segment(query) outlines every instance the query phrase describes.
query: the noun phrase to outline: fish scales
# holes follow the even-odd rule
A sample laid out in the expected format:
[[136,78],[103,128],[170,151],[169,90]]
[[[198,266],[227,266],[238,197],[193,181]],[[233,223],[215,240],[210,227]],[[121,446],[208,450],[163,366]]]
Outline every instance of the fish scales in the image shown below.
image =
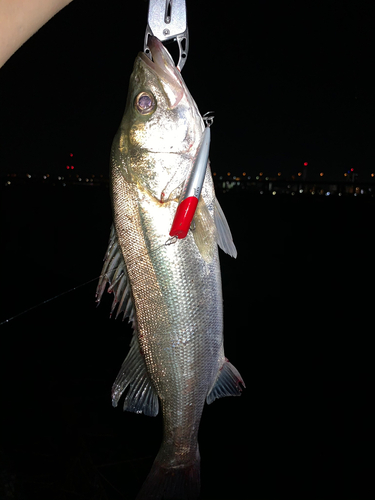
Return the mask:
[[[115,215],[115,226],[127,266],[137,317],[138,340],[152,380],[162,404],[165,434],[170,436],[171,444],[178,436],[177,449],[183,446],[184,455],[191,454],[195,460],[198,425],[206,396],[216,376],[222,357],[218,355],[222,349],[222,311],[221,280],[217,251],[211,264],[203,261],[192,236],[176,244],[165,246],[166,236],[173,220],[175,205],[161,204],[143,195],[136,187],[123,182],[123,177],[114,166],[113,189],[113,202],[117,209]],[[179,431],[191,427],[195,433]],[[165,455],[173,455],[168,450]],[[175,398],[168,397],[171,392]],[[178,429],[175,436],[173,429]]]
[[153,61],[140,52],[136,59],[130,81],[125,113],[111,150],[111,190],[114,224],[110,236],[110,241],[97,291],[98,303],[107,284],[115,295],[112,310],[117,306],[132,322],[134,332],[129,352],[114,383],[112,395],[114,407],[125,391],[124,409],[155,416],[160,406],[163,417],[163,440],[158,455],[137,499],[195,500],[199,496],[200,480],[200,460],[197,436],[204,404],[224,396],[241,394],[242,377],[225,357],[223,343],[223,308],[218,245],[233,257],[237,255],[225,217],[216,199],[209,164],[192,226],[185,239],[166,245],[183,185],[195,161],[204,128],[202,117],[170,55],[158,39],[150,37],[149,44]]

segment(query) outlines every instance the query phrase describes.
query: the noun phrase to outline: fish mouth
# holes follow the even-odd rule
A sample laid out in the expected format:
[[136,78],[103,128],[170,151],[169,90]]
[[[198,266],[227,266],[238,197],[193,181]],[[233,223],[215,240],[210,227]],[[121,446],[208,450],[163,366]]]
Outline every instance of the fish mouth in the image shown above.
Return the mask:
[[149,35],[147,46],[149,47],[151,54],[152,60],[144,53],[139,53],[139,56],[144,63],[152,70],[161,82],[169,100],[172,108],[176,107],[184,95],[184,83],[181,75],[168,51],[157,37]]

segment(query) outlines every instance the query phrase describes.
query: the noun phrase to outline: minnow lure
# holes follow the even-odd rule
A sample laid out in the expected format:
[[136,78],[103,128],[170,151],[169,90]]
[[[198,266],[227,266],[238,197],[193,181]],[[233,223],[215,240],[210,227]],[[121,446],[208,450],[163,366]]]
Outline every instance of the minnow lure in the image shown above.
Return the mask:
[[210,141],[211,135],[209,126],[207,126],[202,136],[196,161],[194,163],[189,175],[186,180],[181,194],[176,212],[169,235],[181,239],[185,238],[188,232],[197,207],[206,172],[209,153]]

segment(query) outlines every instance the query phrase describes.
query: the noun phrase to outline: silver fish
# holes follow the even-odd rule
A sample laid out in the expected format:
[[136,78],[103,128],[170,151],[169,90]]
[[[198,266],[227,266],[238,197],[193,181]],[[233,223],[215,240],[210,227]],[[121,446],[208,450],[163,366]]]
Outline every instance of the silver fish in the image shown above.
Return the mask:
[[235,257],[236,251],[227,222],[215,196],[212,177],[208,164],[203,188],[191,228],[186,238],[171,244],[166,244],[184,182],[196,158],[204,124],[198,109],[169,53],[156,37],[149,38],[152,61],[143,53],[138,53],[130,80],[126,109],[119,129],[114,139],[111,152],[111,187],[114,221],[97,294],[98,303],[107,285],[114,296],[112,312],[115,308],[132,322],[134,332],[129,351],[113,386],[112,401],[115,407],[126,389],[124,410],[155,416],[161,407],[163,418],[163,439],[160,450],[137,499],[197,499],[200,487],[200,459],[197,437],[204,402],[210,403],[221,396],[240,395],[244,383],[238,371],[225,358],[223,344],[223,310],[218,245],[226,252]]

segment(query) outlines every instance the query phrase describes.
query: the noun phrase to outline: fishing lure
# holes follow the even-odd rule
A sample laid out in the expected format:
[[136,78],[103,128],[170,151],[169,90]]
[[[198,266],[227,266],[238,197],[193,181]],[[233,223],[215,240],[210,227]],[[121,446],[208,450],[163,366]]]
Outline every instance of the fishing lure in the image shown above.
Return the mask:
[[197,157],[195,162],[186,180],[181,194],[176,212],[169,235],[181,239],[185,238],[188,232],[197,207],[198,202],[205,176],[208,160],[211,134],[209,125],[207,126],[202,136]]

